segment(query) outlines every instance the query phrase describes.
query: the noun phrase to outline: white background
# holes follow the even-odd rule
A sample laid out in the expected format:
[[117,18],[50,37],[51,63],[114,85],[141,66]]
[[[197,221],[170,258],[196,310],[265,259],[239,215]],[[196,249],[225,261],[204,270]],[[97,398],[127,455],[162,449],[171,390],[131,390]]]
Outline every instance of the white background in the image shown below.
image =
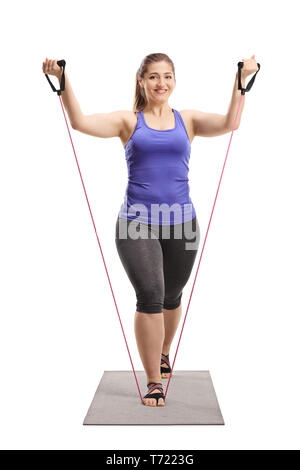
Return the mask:
[[[184,1],[163,2],[141,1],[53,1],[49,2],[33,1],[11,1],[1,5],[1,182],[1,258],[0,403],[1,449],[299,449],[300,390],[299,371],[299,125],[299,66],[297,1]],[[177,110],[192,109],[226,114],[230,102],[238,61],[255,55],[261,67],[251,91],[247,93],[240,127],[234,134],[194,291],[175,368],[210,371],[226,426],[146,427],[82,426],[83,420],[104,370],[130,370],[130,363],[57,93],[53,93],[42,71],[44,58],[66,59],[68,76],[84,114],[132,108],[136,72],[144,56],[154,52],[165,52],[174,60],[177,86],[168,103]],[[117,253],[114,236],[116,218],[124,196],[127,182],[127,169],[123,147],[119,139],[97,139],[70,129],[110,277],[136,369],[142,368],[135,341],[133,326],[135,295]],[[229,133],[216,138],[194,138],[190,163],[190,193],[198,215],[203,243],[230,137]],[[186,309],[201,250],[183,295],[183,314]]]

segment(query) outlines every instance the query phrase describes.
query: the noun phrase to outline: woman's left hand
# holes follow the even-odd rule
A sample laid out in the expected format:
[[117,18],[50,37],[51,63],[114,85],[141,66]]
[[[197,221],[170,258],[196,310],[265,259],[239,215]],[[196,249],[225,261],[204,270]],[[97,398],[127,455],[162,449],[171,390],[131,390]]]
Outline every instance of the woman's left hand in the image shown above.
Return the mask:
[[243,68],[242,66],[241,72],[242,76],[246,77],[249,75],[250,75],[258,70],[258,66],[254,55],[251,55],[253,56],[249,59],[242,58],[243,64]]

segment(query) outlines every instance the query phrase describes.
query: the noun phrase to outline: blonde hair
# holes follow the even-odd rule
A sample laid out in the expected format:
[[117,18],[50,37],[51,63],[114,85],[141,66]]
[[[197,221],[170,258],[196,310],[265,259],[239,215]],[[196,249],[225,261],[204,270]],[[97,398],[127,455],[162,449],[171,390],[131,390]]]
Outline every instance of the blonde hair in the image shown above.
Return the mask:
[[172,67],[173,73],[175,79],[175,69],[174,65],[172,61],[167,54],[161,53],[154,53],[146,56],[145,57],[136,73],[136,82],[133,109],[134,112],[137,112],[141,110],[146,106],[147,102],[143,87],[140,86],[139,79],[144,77],[144,75],[147,71],[149,64],[162,61],[168,62]]

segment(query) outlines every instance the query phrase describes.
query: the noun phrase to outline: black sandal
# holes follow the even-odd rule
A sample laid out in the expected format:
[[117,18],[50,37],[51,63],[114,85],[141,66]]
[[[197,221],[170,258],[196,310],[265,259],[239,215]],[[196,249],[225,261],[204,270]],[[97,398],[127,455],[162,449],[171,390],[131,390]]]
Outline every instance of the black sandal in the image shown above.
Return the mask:
[[[152,383],[152,382],[147,384],[148,389],[148,393],[142,398],[155,398],[156,400],[156,405],[159,406],[158,403],[159,398],[163,398],[164,401],[165,399],[165,398],[162,385],[161,383]],[[158,393],[151,393],[151,392],[156,389],[160,390],[160,392]]]
[[[160,368],[161,374],[164,373],[171,373],[171,368],[169,360],[169,355],[164,355],[162,352],[161,357],[161,366]],[[169,367],[162,367],[162,364],[165,364]],[[167,377],[161,377],[164,378],[169,378]]]

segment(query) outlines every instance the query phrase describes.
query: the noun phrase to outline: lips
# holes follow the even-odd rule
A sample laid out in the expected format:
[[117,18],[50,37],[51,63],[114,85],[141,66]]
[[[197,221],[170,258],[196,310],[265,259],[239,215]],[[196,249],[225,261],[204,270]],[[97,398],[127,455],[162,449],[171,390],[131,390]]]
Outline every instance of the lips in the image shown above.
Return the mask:
[[162,94],[166,92],[168,90],[162,89],[157,89],[155,90],[157,93],[161,93]]

